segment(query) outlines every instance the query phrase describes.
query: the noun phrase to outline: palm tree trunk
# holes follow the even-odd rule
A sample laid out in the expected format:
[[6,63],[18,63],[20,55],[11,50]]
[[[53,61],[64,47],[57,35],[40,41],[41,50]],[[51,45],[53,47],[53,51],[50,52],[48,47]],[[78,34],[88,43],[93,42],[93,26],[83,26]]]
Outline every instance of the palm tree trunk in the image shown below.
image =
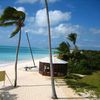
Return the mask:
[[17,69],[18,57],[19,50],[20,46],[21,36],[21,28],[20,30],[19,36],[18,45],[16,51],[16,55],[15,68],[15,78],[14,87],[18,86],[17,85]]
[[35,63],[32,51],[31,45],[29,40],[28,33],[26,31],[26,37],[27,35],[28,44],[30,49],[32,60],[35,68]]
[[54,71],[52,63],[52,55],[51,42],[51,37],[50,24],[49,16],[48,9],[48,4],[47,0],[45,0],[46,12],[47,16],[48,28],[48,37],[49,43],[49,47],[50,61],[50,68],[51,78],[52,92],[52,97],[53,99],[57,99],[56,90],[55,89],[54,76]]

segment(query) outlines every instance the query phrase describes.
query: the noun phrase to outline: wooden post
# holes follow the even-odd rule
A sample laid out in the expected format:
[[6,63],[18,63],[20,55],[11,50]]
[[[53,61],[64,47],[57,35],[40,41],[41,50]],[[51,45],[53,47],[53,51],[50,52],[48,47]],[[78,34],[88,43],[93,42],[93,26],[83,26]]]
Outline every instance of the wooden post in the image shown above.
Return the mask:
[[35,68],[35,63],[32,51],[31,45],[29,40],[28,33],[26,31],[26,37],[27,35],[28,44],[30,49],[32,60]]

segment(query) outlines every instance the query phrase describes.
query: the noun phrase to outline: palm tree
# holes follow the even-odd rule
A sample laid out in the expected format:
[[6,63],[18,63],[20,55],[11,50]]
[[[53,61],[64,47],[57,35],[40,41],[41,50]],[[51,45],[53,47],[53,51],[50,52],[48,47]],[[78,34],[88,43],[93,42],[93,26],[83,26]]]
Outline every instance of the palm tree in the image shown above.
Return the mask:
[[54,77],[54,73],[52,63],[52,55],[51,42],[51,36],[50,23],[49,15],[48,8],[48,4],[47,0],[45,0],[46,12],[47,16],[48,28],[48,37],[49,43],[49,47],[50,61],[50,66],[51,78],[52,92],[52,97],[53,99],[57,99],[56,91],[55,88]]
[[62,42],[60,43],[58,48],[56,48],[59,54],[65,55],[69,53],[70,53],[70,44],[67,42]]
[[67,42],[62,42],[58,45],[60,46],[55,49],[57,50],[56,53],[58,54],[58,58],[62,59],[66,61],[69,59],[70,53],[70,44]]
[[67,38],[72,42],[74,43],[72,44],[76,47],[74,48],[77,49],[76,43],[77,35],[76,33],[73,33],[69,34]]
[[2,15],[0,17],[0,26],[10,26],[15,24],[16,25],[16,29],[12,32],[10,37],[12,38],[14,36],[19,32],[19,36],[18,45],[16,50],[16,54],[15,67],[15,76],[14,87],[18,86],[17,85],[17,69],[18,55],[20,46],[21,36],[21,29],[24,25],[25,15],[25,13],[21,11],[17,11],[15,8],[11,7],[6,7],[8,8],[4,8],[6,9],[4,10]]

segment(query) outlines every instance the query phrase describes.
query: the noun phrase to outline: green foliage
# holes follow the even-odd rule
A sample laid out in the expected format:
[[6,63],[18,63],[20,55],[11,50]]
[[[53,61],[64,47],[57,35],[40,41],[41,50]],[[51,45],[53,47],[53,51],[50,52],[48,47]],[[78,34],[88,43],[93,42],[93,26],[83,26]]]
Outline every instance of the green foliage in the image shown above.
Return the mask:
[[20,27],[18,25],[16,28],[11,34],[10,38],[11,38],[17,34],[15,33],[18,33],[20,29]]
[[14,8],[9,6],[5,8],[2,15],[0,17],[0,22],[4,23],[2,22],[13,20],[14,21],[15,20],[19,20],[19,19],[24,21],[25,19],[25,13],[21,11],[18,11]]
[[[82,78],[79,78],[79,76],[75,77],[77,76],[71,74],[69,77],[67,77],[69,76],[65,77],[65,82],[66,80],[67,85],[69,85],[69,87],[73,88],[73,89],[77,91],[75,92],[87,92],[88,91],[91,95],[95,95],[100,98],[100,76],[99,78],[100,74],[100,71],[96,72],[91,75],[88,75]],[[92,92],[89,92],[90,91]]]
[[73,79],[77,80],[83,78],[79,76],[74,74],[69,74],[71,75],[67,75],[66,74],[65,79]]
[[70,57],[70,60],[68,61],[69,63],[68,64],[68,68],[69,70],[67,71],[71,71],[68,73],[75,73],[86,74],[90,74],[95,71],[100,70],[100,51],[93,51],[87,50],[89,51],[83,50],[85,51],[77,51],[79,52],[73,51]]
[[71,59],[73,59],[77,61],[80,60],[81,56],[81,54],[79,50],[75,49],[74,49],[70,55],[71,55]]
[[66,54],[65,55],[70,52],[70,45],[69,44],[65,42],[62,42],[60,43],[58,48],[55,49],[57,49],[59,54],[64,54],[62,55]]
[[17,11],[15,8],[11,7],[6,7],[8,8],[4,8],[6,9],[4,10],[2,15],[0,17],[0,26],[5,26],[3,27],[8,26],[10,26],[15,24],[17,26],[15,30],[12,32],[10,37],[12,37],[16,35],[20,30],[21,28],[24,24],[25,17],[25,13],[21,11]]
[[95,71],[96,70],[100,70],[100,51],[96,51],[86,50],[81,51],[83,52],[83,54],[85,57],[87,61],[88,63],[89,61],[89,66],[91,70]]
[[11,7],[8,7],[4,9],[3,13],[0,18],[0,20],[2,23],[9,20],[16,20],[15,16],[14,18],[14,14],[15,14],[17,10],[15,8]]
[[72,33],[70,34],[69,34],[67,38],[72,42],[73,42],[73,43],[76,49],[76,45],[74,44],[76,44],[77,34],[76,33]]
[[64,60],[67,61],[68,61],[68,66],[67,66],[68,68],[67,73],[68,75],[72,73],[85,74],[90,74],[95,71],[100,70],[100,51],[83,50],[79,50],[75,44],[76,43],[77,35],[76,33],[72,33],[68,35],[68,39],[73,42],[73,43],[75,47],[72,51],[73,52],[71,52],[69,43],[63,42],[61,43],[57,49],[58,51],[59,56],[58,56],[59,58]]
[[85,74],[91,74],[91,70],[89,70],[88,66],[88,62],[85,60],[80,60],[80,62],[76,62],[74,59],[70,59],[68,62],[68,73],[72,73]]
[[91,74],[91,70],[87,67],[89,66],[87,61],[85,60],[80,60],[80,62],[77,62],[74,68],[73,67],[73,71],[76,73],[83,74]]
[[13,22],[1,23],[0,22],[0,26],[4,26],[2,27],[6,26],[10,26],[16,24],[16,22],[14,20]]
[[70,51],[70,46],[68,42],[64,42],[60,43],[58,48],[56,48],[58,54],[59,54],[58,58],[65,60],[68,60],[69,56],[68,58]]

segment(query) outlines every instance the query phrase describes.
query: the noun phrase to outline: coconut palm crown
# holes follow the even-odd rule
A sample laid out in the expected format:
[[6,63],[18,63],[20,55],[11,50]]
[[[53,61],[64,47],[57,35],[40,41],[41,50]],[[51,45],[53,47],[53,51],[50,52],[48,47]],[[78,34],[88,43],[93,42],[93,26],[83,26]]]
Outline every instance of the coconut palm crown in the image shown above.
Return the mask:
[[69,34],[67,38],[72,42],[75,47],[76,48],[77,48],[76,44],[77,34],[76,33],[73,33]]
[[24,27],[25,13],[21,11],[17,11],[15,8],[8,6],[10,7],[5,8],[5,10],[4,10],[2,15],[0,17],[0,26],[10,26],[15,24],[16,25],[16,29],[12,32],[10,37],[12,37],[16,35],[20,30],[23,25]]

